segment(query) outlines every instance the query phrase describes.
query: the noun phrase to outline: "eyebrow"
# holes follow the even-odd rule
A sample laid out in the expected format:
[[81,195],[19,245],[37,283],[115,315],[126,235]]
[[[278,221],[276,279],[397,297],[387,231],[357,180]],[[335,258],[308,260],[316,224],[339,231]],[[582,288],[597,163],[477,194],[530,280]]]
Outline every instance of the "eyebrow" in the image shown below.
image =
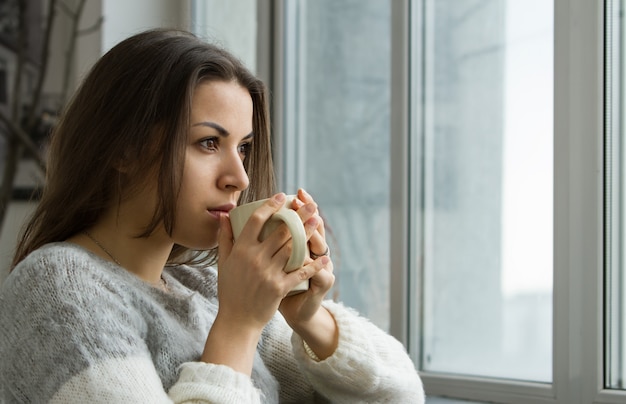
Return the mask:
[[[220,136],[225,137],[229,136],[230,134],[227,130],[220,125],[214,122],[210,121],[203,121],[192,125],[192,127],[200,126],[204,126],[213,128],[213,129],[217,130]],[[250,138],[254,136],[254,132],[250,133],[243,138],[246,139]]]

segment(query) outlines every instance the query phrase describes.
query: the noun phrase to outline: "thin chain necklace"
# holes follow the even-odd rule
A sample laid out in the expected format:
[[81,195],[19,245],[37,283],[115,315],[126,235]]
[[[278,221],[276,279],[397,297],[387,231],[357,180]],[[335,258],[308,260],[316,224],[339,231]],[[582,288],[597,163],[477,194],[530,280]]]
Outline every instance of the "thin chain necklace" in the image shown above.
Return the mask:
[[[89,232],[85,231],[83,233],[90,239],[104,252],[119,266],[123,268],[123,266],[108,249],[107,249],[93,236]],[[168,290],[168,286],[165,280],[161,274],[158,284],[149,283],[152,285],[159,288],[167,292]]]

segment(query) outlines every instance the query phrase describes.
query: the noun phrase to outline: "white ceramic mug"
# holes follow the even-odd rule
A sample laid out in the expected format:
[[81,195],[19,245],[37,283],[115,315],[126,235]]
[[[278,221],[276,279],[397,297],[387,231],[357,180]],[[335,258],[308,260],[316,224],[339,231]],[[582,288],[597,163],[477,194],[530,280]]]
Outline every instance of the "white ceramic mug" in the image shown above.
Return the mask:
[[[302,267],[309,254],[308,242],[302,220],[295,210],[291,209],[292,201],[298,197],[295,195],[287,195],[285,205],[274,214],[265,224],[259,237],[260,242],[264,240],[281,224],[285,223],[291,234],[292,240],[292,253],[284,269],[287,273],[293,271]],[[269,199],[263,199],[238,206],[230,211],[229,215],[234,237],[236,240],[253,212],[265,203]],[[309,289],[309,281],[305,280],[297,285],[290,291],[289,295],[305,291]]]

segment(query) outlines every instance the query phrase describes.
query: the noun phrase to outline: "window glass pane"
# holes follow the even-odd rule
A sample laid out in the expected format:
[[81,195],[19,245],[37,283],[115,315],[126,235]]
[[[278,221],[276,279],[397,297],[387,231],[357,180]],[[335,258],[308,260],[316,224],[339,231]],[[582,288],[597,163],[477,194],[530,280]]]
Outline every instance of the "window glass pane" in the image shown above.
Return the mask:
[[257,55],[256,51],[257,41],[257,0],[193,0],[191,4],[192,29],[194,33],[226,48],[243,61],[251,71],[256,72]]
[[626,273],[624,264],[626,256],[626,239],[624,231],[626,227],[626,194],[626,170],[625,166],[626,144],[623,140],[625,111],[624,94],[626,67],[623,61],[624,55],[624,22],[622,17],[624,10],[624,0],[606,0],[606,15],[605,40],[606,44],[605,67],[605,168],[605,235],[606,299],[606,370],[605,387],[612,389],[626,389],[626,347],[625,343],[626,333]]
[[283,187],[289,193],[302,186],[315,197],[327,224],[336,277],[335,293],[342,301],[366,315],[385,330],[389,327],[389,190],[390,38],[390,1],[372,0],[317,0],[313,1],[286,1],[286,51],[285,132]]
[[553,2],[542,0],[425,0],[422,21],[413,22],[424,27],[423,59],[424,81],[422,86],[424,105],[422,134],[424,153],[424,311],[423,370],[547,382],[552,380],[553,156]]

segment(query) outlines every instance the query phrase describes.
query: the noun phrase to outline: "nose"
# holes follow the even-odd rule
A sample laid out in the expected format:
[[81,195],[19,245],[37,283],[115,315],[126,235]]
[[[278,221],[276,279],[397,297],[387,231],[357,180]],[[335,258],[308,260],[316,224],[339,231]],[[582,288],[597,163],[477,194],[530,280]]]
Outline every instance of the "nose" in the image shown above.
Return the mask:
[[237,152],[231,153],[223,157],[221,169],[222,173],[218,178],[218,186],[222,189],[227,190],[244,191],[249,185],[249,179],[242,160]]

